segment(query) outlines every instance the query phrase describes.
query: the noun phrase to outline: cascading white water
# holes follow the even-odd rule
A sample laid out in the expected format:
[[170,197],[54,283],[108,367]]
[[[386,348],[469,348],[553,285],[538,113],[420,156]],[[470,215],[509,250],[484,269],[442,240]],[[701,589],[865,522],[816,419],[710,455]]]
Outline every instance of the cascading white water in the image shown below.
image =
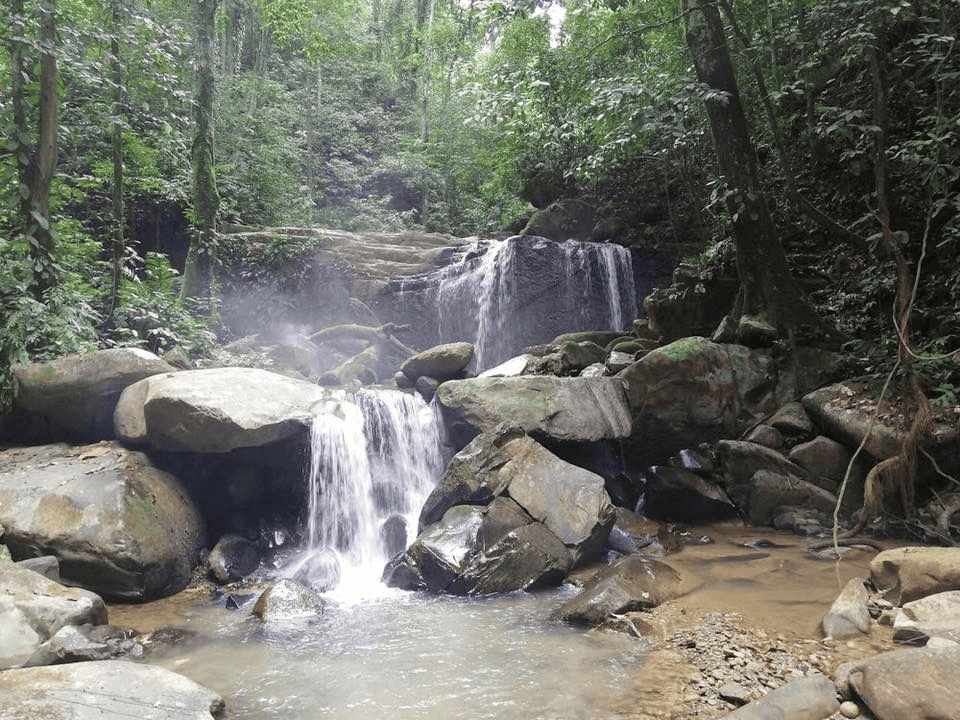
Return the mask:
[[362,390],[352,395],[343,394],[335,410],[318,414],[312,422],[306,547],[286,568],[284,574],[298,578],[319,589],[328,589],[338,581],[337,592],[343,596],[366,596],[379,592],[380,575],[391,551],[389,533],[416,532],[418,511],[444,469],[436,413],[417,395],[391,391]]
[[395,289],[397,320],[415,325],[419,345],[468,340],[475,345],[476,370],[483,370],[505,361],[529,345],[542,343],[563,332],[604,329],[625,330],[636,316],[637,308],[631,252],[618,245],[568,241],[562,244],[536,237],[518,236],[504,240],[478,240],[465,247],[456,261],[435,271],[398,283]]

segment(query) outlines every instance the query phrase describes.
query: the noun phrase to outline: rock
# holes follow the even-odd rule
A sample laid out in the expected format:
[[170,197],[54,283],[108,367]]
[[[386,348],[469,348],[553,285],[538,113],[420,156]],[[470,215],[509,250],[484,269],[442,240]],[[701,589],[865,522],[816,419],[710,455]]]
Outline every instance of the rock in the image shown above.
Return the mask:
[[660,555],[680,550],[680,541],[669,529],[667,525],[649,519],[638,513],[618,507],[614,509],[616,519],[606,545],[611,549],[622,554],[642,553],[647,555],[654,554]]
[[414,382],[401,371],[397,371],[392,378],[399,389],[409,389],[414,387]]
[[29,413],[43,417],[53,427],[48,435],[39,439],[31,438],[31,442],[48,442],[67,439],[85,441],[94,441],[114,438],[113,413],[123,389],[146,377],[176,371],[174,367],[152,353],[136,348],[116,348],[87,353],[69,355],[47,362],[14,366],[12,371],[16,387],[15,404]]
[[173,476],[153,466],[145,454],[127,449],[113,441],[84,446],[51,445],[0,451],[0,524],[6,528],[5,541],[16,559],[52,553],[59,559],[61,577],[110,599],[143,601],[176,593],[189,583],[194,563],[206,541],[202,518],[189,494]]
[[628,353],[617,351],[612,351],[605,360],[604,367],[607,375],[615,375],[627,369],[637,360],[633,353]]
[[428,376],[442,381],[455,378],[463,372],[473,358],[474,352],[474,344],[467,342],[457,342],[439,345],[410,357],[403,365],[400,371],[413,381],[422,376]]
[[746,441],[764,446],[774,450],[778,450],[784,446],[785,442],[783,435],[779,430],[767,424],[761,423],[751,430],[745,438]]
[[592,343],[604,348],[608,349],[609,344],[615,340],[631,336],[626,336],[623,332],[618,330],[612,331],[603,331],[589,330],[564,333],[555,337],[550,341],[549,345],[559,348],[563,344],[568,342],[581,343]]
[[425,402],[430,403],[432,400],[441,382],[433,377],[423,375],[417,378],[414,385],[416,389],[423,398]]
[[883,551],[874,557],[870,564],[871,580],[886,598],[898,606],[933,594],[960,589],[960,548],[934,547],[904,547]]
[[557,609],[554,614],[556,618],[572,624],[594,626],[603,622],[611,616],[642,609],[655,607],[677,596],[680,584],[680,576],[673,568],[661,562],[638,555],[627,555],[602,568],[592,579],[586,582],[581,593]]
[[715,484],[695,473],[681,468],[662,466],[652,466],[647,473],[647,481],[642,501],[642,512],[655,519],[670,522],[693,523],[711,523],[730,519],[736,516],[736,509],[724,491]]
[[750,701],[750,691],[745,687],[739,683],[733,682],[727,682],[720,686],[717,691],[721,698],[736,705],[744,705]]
[[717,468],[716,458],[713,449],[708,445],[703,445],[695,449],[685,448],[680,450],[676,457],[676,461],[671,461],[671,465],[683,468],[692,472],[701,473],[713,473]]
[[939,649],[913,648],[884,653],[867,659],[846,664],[837,669],[836,675],[842,690],[845,685],[855,693],[878,720],[956,720],[960,715],[960,685],[956,682],[960,673],[960,646]]
[[[804,396],[802,400],[805,409],[823,433],[852,448],[858,447],[870,430],[863,449],[875,460],[879,461],[898,454],[902,438],[906,431],[905,420],[902,416],[898,419],[884,413],[876,414],[877,402],[874,392],[883,380],[843,382],[816,390]],[[960,466],[960,428],[958,424],[936,420],[921,444],[938,463],[942,471],[953,474]]]
[[868,594],[865,584],[866,580],[862,578],[852,578],[827,612],[822,621],[822,628],[825,636],[829,638],[842,638],[863,634],[869,634],[871,626],[871,619],[868,607]]
[[919,646],[926,645],[931,638],[938,638],[960,644],[960,591],[955,590],[931,595],[904,604],[894,621],[894,641],[899,644]]
[[317,593],[291,580],[281,579],[275,583],[261,594],[254,605],[252,615],[264,621],[274,621],[316,616],[323,614],[327,602]]
[[[822,436],[817,436],[813,440],[794,446],[788,455],[789,459],[809,472],[816,484],[830,491],[835,491],[844,477],[851,456],[844,446],[829,438]],[[855,469],[851,476],[852,482],[862,484],[865,474],[861,467]]]
[[569,239],[582,241],[589,240],[595,225],[596,207],[582,200],[573,198],[555,201],[547,207],[534,213],[521,234],[542,237],[561,243]]
[[604,439],[622,439],[631,436],[632,426],[621,385],[616,378],[563,378],[538,376],[479,378],[449,381],[440,386],[437,397],[445,424],[457,445],[461,447],[478,434],[493,429],[502,422],[511,421],[520,425],[527,433],[561,441],[570,440],[594,441]]
[[752,350],[739,345],[720,345],[698,336],[676,341],[652,351],[616,376],[623,384],[635,427],[652,426],[703,435],[705,440],[737,433],[756,419],[771,413],[790,390],[780,381],[778,369],[770,351]]
[[779,508],[788,507],[797,507],[808,508],[826,514],[832,513],[837,503],[836,496],[804,480],[768,470],[759,470],[751,477],[749,497],[746,508],[750,522],[755,525],[768,525],[773,521]]
[[[29,557],[14,563],[19,567],[31,570],[40,574],[55,582],[61,583],[59,560],[56,556],[48,555],[34,557]],[[0,529],[0,536],[2,536],[2,529]]]
[[602,363],[595,363],[586,367],[579,373],[579,377],[589,378],[594,377],[604,377],[608,375],[607,367]]
[[674,274],[674,282],[671,286],[657,288],[643,299],[643,303],[652,324],[669,341],[692,336],[710,336],[733,306],[740,283],[734,271],[724,274],[711,268],[690,272],[685,275],[679,267]]
[[393,557],[399,553],[403,552],[407,545],[407,528],[405,518],[399,515],[392,515],[384,521],[380,528],[380,541],[387,557]]
[[533,589],[560,583],[572,565],[572,556],[562,542],[541,524],[533,521],[512,499],[498,497],[486,507],[460,505],[449,509],[438,523],[433,524],[418,537],[399,561],[387,566],[387,584],[400,587],[421,586],[433,592],[470,595]]
[[228,534],[221,537],[211,551],[207,559],[207,564],[213,577],[222,584],[238,581],[252,573],[259,567],[260,559],[259,554],[254,544],[242,536],[235,534]]
[[839,712],[846,718],[854,718],[860,715],[860,709],[857,704],[851,701],[845,701],[840,704]]
[[107,622],[107,609],[102,599],[94,593],[78,588],[66,587],[30,570],[10,565],[0,566],[0,670],[24,665],[39,647],[62,628],[69,625],[102,624]]
[[335,411],[337,403],[329,392],[313,384],[259,369],[234,367],[189,371],[154,376],[129,386],[120,397],[114,416],[117,437],[127,442],[149,445],[157,449],[179,452],[223,453],[237,448],[260,446],[286,438],[298,432],[305,432],[313,416],[323,410]]
[[785,435],[794,437],[801,436],[809,436],[814,430],[813,423],[800,402],[789,402],[780,407],[777,411],[767,422]]
[[603,363],[606,358],[607,354],[604,348],[593,342],[578,342],[566,341],[561,346],[560,353],[562,374],[578,374],[587,367],[596,363]]
[[56,718],[60,720],[88,720],[94,718],[136,717],[142,720],[198,720],[223,717],[224,702],[218,695],[182,676],[159,667],[118,660],[106,660],[26,669],[10,670],[0,673],[0,694],[4,699],[2,714],[3,720],[35,720],[41,718]]
[[739,321],[736,334],[737,341],[749,348],[770,347],[779,337],[779,332],[775,326],[756,316],[742,315]]
[[133,638],[134,631],[126,630],[109,625],[97,625],[86,624],[79,626],[68,625],[63,627],[37,649],[28,661],[26,666],[40,666],[66,663],[105,660],[124,657],[139,658],[144,654],[144,647]]
[[778,475],[800,480],[806,480],[810,477],[805,470],[774,450],[751,442],[728,440],[722,440],[717,443],[717,460],[722,470],[725,488],[731,500],[742,509],[747,507],[751,490],[751,481],[757,470],[764,470]]
[[[341,566],[339,557],[334,550],[325,547],[312,550],[306,550],[301,557],[299,562],[293,565],[292,579],[297,583],[318,593],[322,593],[334,589],[339,585],[341,577]],[[401,546],[400,551],[404,550]]]
[[838,710],[839,704],[836,698],[836,688],[830,680],[822,675],[797,679],[742,707],[735,711],[724,716],[724,720],[823,720]]
[[480,373],[479,377],[511,377],[523,375],[534,356],[529,354],[523,354],[510,359],[492,368],[486,370]]

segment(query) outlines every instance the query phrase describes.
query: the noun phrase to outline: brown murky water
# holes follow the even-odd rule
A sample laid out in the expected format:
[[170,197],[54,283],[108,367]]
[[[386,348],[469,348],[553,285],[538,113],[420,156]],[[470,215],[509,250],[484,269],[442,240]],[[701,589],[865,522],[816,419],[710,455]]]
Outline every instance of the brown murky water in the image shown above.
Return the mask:
[[[675,652],[619,633],[578,631],[549,621],[548,614],[574,592],[568,588],[553,592],[472,599],[433,597],[386,591],[381,596],[335,605],[319,621],[266,629],[241,611],[226,611],[201,594],[188,592],[151,604],[110,607],[110,622],[147,631],[170,624],[196,631],[198,639],[152,660],[222,693],[235,717],[295,720],[313,718],[494,718],[504,720],[515,718],[668,718],[684,697],[683,683],[689,672]],[[764,529],[710,526],[694,533],[711,537],[713,543],[688,546],[665,560],[681,573],[685,595],[649,616],[662,635],[697,624],[698,618],[715,613],[735,613],[741,625],[787,641],[820,645],[818,626],[821,618],[849,578],[869,576],[868,565],[876,551],[850,551],[839,562],[817,560],[806,551],[809,539]],[[891,639],[881,631],[859,641],[830,644],[836,663],[889,649]],[[772,543],[767,547],[744,547],[761,536]]]

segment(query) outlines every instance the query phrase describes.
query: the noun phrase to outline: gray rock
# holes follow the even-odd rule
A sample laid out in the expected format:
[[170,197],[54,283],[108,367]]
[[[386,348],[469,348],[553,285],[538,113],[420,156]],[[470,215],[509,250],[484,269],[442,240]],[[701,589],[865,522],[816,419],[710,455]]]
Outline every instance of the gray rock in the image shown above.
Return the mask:
[[821,488],[804,480],[767,470],[759,470],[750,478],[750,490],[747,508],[750,522],[755,525],[769,525],[774,519],[780,507],[808,507],[821,513],[832,513],[837,501],[836,496]]
[[620,507],[615,507],[615,522],[607,541],[608,548],[622,554],[642,553],[648,555],[659,555],[678,550],[680,546],[679,539],[670,532],[667,525],[647,518],[640,514]]
[[789,460],[778,452],[762,445],[750,442],[729,440],[720,440],[717,444],[717,459],[722,471],[725,488],[731,500],[742,509],[747,507],[751,490],[751,479],[758,470],[764,470],[799,480],[809,480],[809,475],[804,469]]
[[934,547],[904,547],[884,551],[875,556],[870,564],[871,580],[885,598],[898,605],[920,599],[929,595],[960,589],[960,548]]
[[114,438],[113,415],[114,409],[123,390],[128,386],[142,379],[156,374],[174,372],[175,368],[152,353],[136,348],[117,348],[87,353],[70,355],[46,362],[15,366],[12,371],[16,385],[16,404],[28,412],[44,417],[65,432],[65,436],[53,436],[44,440],[76,439],[86,441]]
[[476,435],[493,429],[502,422],[511,421],[520,425],[526,432],[561,441],[572,440],[593,441],[605,439],[622,439],[631,436],[632,426],[620,382],[615,378],[564,378],[541,376],[500,377],[448,381],[440,386],[437,395],[444,421],[458,445],[462,446]]
[[791,682],[725,716],[723,720],[823,720],[839,709],[839,703],[836,697],[836,686],[825,676],[813,676],[798,679]]
[[750,690],[739,683],[733,682],[727,682],[720,686],[717,691],[721,698],[737,705],[743,705],[750,701]]
[[825,636],[832,638],[843,638],[856,635],[869,634],[871,625],[871,619],[868,607],[868,594],[865,584],[866,580],[862,578],[852,578],[834,602],[822,620],[822,628]]
[[58,630],[50,639],[37,648],[27,663],[28,666],[39,666],[75,662],[94,661],[125,657],[132,658],[143,657],[144,647],[133,638],[134,631],[128,631],[109,625],[95,625],[85,624],[80,626],[67,625]]
[[315,385],[264,370],[249,368],[217,368],[156,375],[129,386],[120,397],[114,416],[117,437],[127,442],[150,445],[156,449],[183,452],[225,452],[242,447],[254,447],[274,442],[304,431],[314,415],[325,410],[336,411],[337,403],[329,392]]
[[242,536],[235,534],[226,534],[219,539],[207,558],[207,564],[213,577],[220,583],[234,582],[242,579],[253,572],[258,568],[260,559],[259,554],[254,544]]
[[322,615],[326,606],[326,601],[317,593],[292,580],[281,579],[262,593],[257,600],[252,610],[254,616],[264,621],[284,620]]
[[427,376],[441,380],[448,380],[458,376],[469,364],[474,354],[474,347],[472,343],[466,342],[457,342],[439,345],[417,354],[406,361],[401,368],[401,372],[413,381],[422,376]]
[[894,641],[900,644],[911,645],[926,645],[932,637],[960,644],[960,591],[955,590],[931,595],[904,604],[894,620]]
[[403,516],[397,515],[392,515],[384,521],[380,528],[380,538],[381,544],[387,557],[392,557],[403,551],[407,545],[407,527],[406,520]]
[[653,425],[661,429],[701,434],[707,439],[738,432],[754,421],[772,412],[790,392],[788,378],[782,382],[775,362],[768,350],[751,350],[740,345],[716,344],[704,338],[690,337],[653,350],[616,376],[623,383],[635,426]]
[[562,371],[566,374],[577,374],[585,368],[593,364],[604,362],[607,354],[604,348],[593,342],[577,342],[569,341],[561,344],[560,349]]
[[5,541],[16,559],[50,553],[59,557],[61,577],[73,584],[80,585],[109,599],[148,600],[178,592],[189,583],[195,560],[205,543],[203,522],[189,494],[173,476],[153,466],[145,454],[127,449],[114,441],[85,446],[52,445],[0,451],[0,522],[6,529]]
[[800,402],[789,402],[782,406],[766,423],[788,436],[802,436],[811,434],[814,429],[813,423]]
[[339,585],[342,573],[339,555],[330,548],[324,547],[305,551],[301,557],[300,561],[292,565],[292,580],[318,593],[326,592],[335,588]]
[[[19,567],[31,570],[40,574],[55,582],[61,582],[59,561],[56,556],[48,555],[33,557],[26,558],[15,563]],[[2,529],[0,529],[0,535],[2,535]]]
[[118,660],[106,660],[44,667],[10,670],[0,673],[0,695],[4,700],[0,713],[4,720],[37,720],[49,718],[60,720],[92,720],[96,718],[136,717],[142,720],[199,720],[223,717],[224,702],[218,695],[182,676],[159,667]]
[[724,491],[714,483],[691,471],[681,468],[666,466],[653,466],[648,470],[642,510],[646,514],[657,519],[671,522],[702,523],[716,522],[730,519],[736,515],[736,509]]
[[594,377],[604,377],[608,375],[607,367],[602,363],[595,363],[586,367],[579,373],[579,377],[589,378]]
[[639,555],[627,555],[606,566],[585,584],[581,593],[557,609],[554,614],[556,618],[572,624],[594,626],[603,622],[613,615],[654,607],[677,596],[680,585],[680,576],[673,568],[661,562]]
[[947,648],[911,648],[886,653],[844,665],[837,669],[836,676],[842,690],[845,686],[855,692],[878,720],[955,720],[960,717],[960,683],[956,682],[960,674],[960,645]]
[[424,375],[417,378],[414,384],[416,389],[427,403],[431,402],[440,384],[438,379]]
[[761,423],[751,430],[745,438],[746,441],[762,445],[774,450],[778,450],[784,446],[785,440],[782,433],[775,428],[767,424]]
[[10,565],[0,566],[0,670],[25,664],[41,644],[47,641],[59,630],[67,625],[102,624],[107,621],[107,611],[103,600],[94,593],[78,588],[66,587],[30,570]]
[[479,377],[512,377],[522,375],[533,358],[533,355],[527,354],[523,354],[505,361],[492,368],[490,368],[480,373]]
[[604,367],[608,375],[615,375],[629,368],[636,360],[634,354],[617,351],[612,351],[607,357],[604,363]]

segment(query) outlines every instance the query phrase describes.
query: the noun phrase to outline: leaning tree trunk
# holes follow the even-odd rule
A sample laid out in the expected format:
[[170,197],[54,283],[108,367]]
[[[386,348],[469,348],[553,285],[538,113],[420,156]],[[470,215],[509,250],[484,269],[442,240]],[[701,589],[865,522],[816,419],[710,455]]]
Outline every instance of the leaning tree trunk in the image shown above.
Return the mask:
[[196,133],[192,148],[192,175],[194,202],[194,214],[193,231],[184,269],[181,299],[210,296],[212,288],[212,276],[215,259],[215,232],[219,201],[214,168],[214,134],[213,109],[215,86],[214,73],[213,41],[215,29],[215,16],[218,0],[197,0],[196,79],[195,107],[196,121]]
[[745,318],[754,318],[774,327],[782,335],[790,335],[802,326],[819,326],[819,320],[792,276],[764,195],[758,182],[755,152],[735,79],[735,70],[728,52],[721,18],[715,0],[684,0],[687,43],[692,53],[698,78],[706,90],[705,103],[712,130],[720,174],[723,180],[725,206],[731,217],[741,289],[737,304],[729,317],[741,328],[738,336],[742,338]]

